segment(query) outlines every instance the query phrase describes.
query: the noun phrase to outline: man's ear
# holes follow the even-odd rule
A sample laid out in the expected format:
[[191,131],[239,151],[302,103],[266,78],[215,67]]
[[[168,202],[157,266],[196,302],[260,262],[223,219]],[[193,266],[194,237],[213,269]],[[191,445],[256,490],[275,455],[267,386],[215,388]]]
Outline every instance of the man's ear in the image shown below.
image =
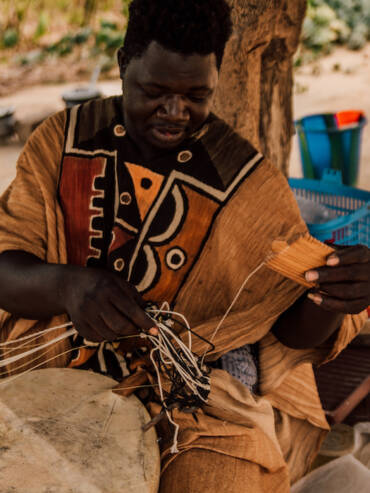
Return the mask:
[[117,53],[117,59],[119,67],[120,75],[120,77],[123,81],[124,75],[124,50],[123,46],[121,47],[120,47]]

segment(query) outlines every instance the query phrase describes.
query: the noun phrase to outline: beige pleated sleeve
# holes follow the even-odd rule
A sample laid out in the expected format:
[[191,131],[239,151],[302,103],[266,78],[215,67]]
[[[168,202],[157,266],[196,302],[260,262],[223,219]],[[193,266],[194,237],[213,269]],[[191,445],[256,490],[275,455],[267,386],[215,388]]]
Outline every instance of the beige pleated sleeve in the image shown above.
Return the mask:
[[0,253],[9,250],[22,250],[35,255],[44,260],[51,262],[60,261],[56,240],[59,236],[57,230],[61,219],[57,210],[57,193],[59,170],[64,142],[65,112],[61,112],[47,120],[36,129],[24,147],[18,160],[16,177],[0,199]]
[[[16,177],[0,199],[0,252],[15,250],[28,252],[49,263],[67,263],[67,256],[64,231],[64,220],[57,196],[59,172],[63,149],[66,113],[61,112],[48,119],[39,126],[30,137],[18,160]],[[32,334],[48,327],[58,326],[68,321],[66,316],[53,317],[51,320],[37,321],[18,318],[7,312],[0,309],[0,341],[8,341],[15,340],[22,336]],[[69,349],[69,342],[63,341],[44,353],[35,360],[27,362],[17,371],[38,365],[47,366],[66,366],[69,357],[65,351]],[[56,337],[63,329],[52,334],[40,336],[34,343],[48,342],[48,337]],[[0,373],[0,377],[6,376],[17,369],[10,366]]]

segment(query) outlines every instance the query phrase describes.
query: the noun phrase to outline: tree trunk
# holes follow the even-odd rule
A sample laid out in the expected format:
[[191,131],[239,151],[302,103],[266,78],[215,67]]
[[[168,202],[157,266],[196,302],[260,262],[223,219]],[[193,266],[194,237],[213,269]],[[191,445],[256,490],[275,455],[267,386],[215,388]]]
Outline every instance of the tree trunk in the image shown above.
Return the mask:
[[293,129],[292,100],[292,58],[298,46],[301,28],[306,8],[306,0],[228,0],[233,9],[234,33],[227,47],[220,76],[220,83],[214,107],[215,113],[224,119],[244,137],[248,139],[287,175]]

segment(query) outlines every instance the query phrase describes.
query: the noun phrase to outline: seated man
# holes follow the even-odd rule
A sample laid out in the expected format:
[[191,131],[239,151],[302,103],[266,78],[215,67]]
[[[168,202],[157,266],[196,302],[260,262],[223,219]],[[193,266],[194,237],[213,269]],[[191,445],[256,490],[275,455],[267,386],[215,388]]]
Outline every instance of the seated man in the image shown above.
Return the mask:
[[[289,482],[305,474],[328,427],[317,392],[311,365],[335,357],[359,331],[366,316],[362,312],[370,303],[370,252],[365,246],[342,249],[328,258],[327,265],[306,275],[319,283],[319,289],[313,293],[263,266],[275,238],[291,242],[307,232],[285,177],[252,146],[210,111],[226,43],[231,33],[230,10],[225,0],[132,0],[126,40],[118,55],[124,95],[95,101],[56,114],[41,125],[30,138],[19,159],[16,179],[0,200],[0,278],[1,338],[4,342],[71,319],[80,336],[62,341],[29,365],[93,368],[121,380],[123,372],[116,340],[154,327],[145,309],[148,303],[160,306],[164,301],[184,316],[203,339],[193,338],[193,351],[200,355],[208,350],[206,361],[213,364],[209,401],[194,415],[175,410],[172,417],[180,426],[177,454],[171,454],[173,430],[164,419],[158,427],[162,452],[161,492],[240,492],[246,487],[253,492],[289,492]],[[154,417],[162,409],[155,398],[146,404]],[[88,348],[78,349],[79,339],[92,342]],[[18,370],[16,364],[6,367],[9,374]],[[237,297],[248,274],[254,274]],[[40,341],[56,336],[45,332]],[[230,315],[223,317],[235,300]],[[212,351],[205,340],[213,341]]]

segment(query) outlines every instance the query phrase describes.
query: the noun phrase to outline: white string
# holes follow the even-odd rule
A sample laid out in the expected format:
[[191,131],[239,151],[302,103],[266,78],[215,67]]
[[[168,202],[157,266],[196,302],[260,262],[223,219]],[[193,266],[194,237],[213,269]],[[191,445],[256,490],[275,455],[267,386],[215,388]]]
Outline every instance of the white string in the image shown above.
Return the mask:
[[0,347],[3,347],[12,344],[18,343],[19,341],[23,341],[31,338],[35,338],[39,336],[41,336],[52,331],[68,327],[73,325],[71,321],[62,325],[52,327],[29,335],[5,342],[0,343]]
[[35,348],[39,346],[39,343],[31,344],[34,341],[39,339],[39,336],[35,337],[37,338],[30,340],[28,343],[27,341],[22,343],[15,347],[4,350],[1,353],[2,358],[21,349],[28,349]]
[[[22,348],[23,349],[38,348],[40,343],[34,344],[31,343],[38,340],[43,334],[48,333],[57,329],[63,328],[68,326],[72,326],[72,322],[63,326],[53,327],[37,333],[31,334],[23,338],[19,339],[12,340],[2,344],[0,342],[0,351],[2,346],[6,347],[9,344],[13,344],[13,345],[7,349],[3,349],[1,352],[3,359],[7,355],[15,352]],[[15,346],[14,347],[14,343],[17,343],[23,340],[24,342]]]
[[150,358],[155,369],[157,375],[158,385],[161,401],[165,411],[168,421],[173,425],[175,429],[174,433],[173,442],[170,452],[173,453],[179,453],[178,446],[178,441],[179,425],[173,419],[169,410],[165,405],[163,390],[162,386],[161,377],[158,366],[156,362],[154,357],[154,353],[159,349],[153,348],[150,353]]
[[[142,337],[148,338],[152,343],[154,347],[149,355],[156,372],[161,400],[165,410],[168,420],[174,425],[175,429],[171,453],[177,453],[179,426],[173,419],[169,411],[165,406],[160,371],[153,355],[157,350],[161,359],[164,364],[172,364],[184,382],[194,394],[198,396],[203,402],[208,401],[199,392],[198,388],[201,387],[209,391],[210,389],[210,378],[204,376],[195,357],[191,350],[192,339],[190,326],[185,316],[169,309],[169,304],[164,302],[159,310],[152,309],[147,311],[154,314],[153,320],[155,321],[159,331],[157,336],[152,336],[143,332]],[[157,320],[161,313],[167,314],[181,318],[188,330],[189,340],[187,347],[182,340],[173,333],[166,325],[161,323]],[[228,308],[216,327],[209,342],[212,343],[240,296],[246,285],[250,280],[260,269],[266,265],[267,259],[260,264],[245,278]],[[204,384],[194,379],[190,373],[186,371],[172,356],[171,350],[176,352],[176,349],[167,335],[168,334],[173,338],[186,357],[198,376],[203,376],[208,384]],[[204,360],[209,350],[206,350],[202,357],[200,367],[203,368]]]
[[[210,340],[211,344],[221,328],[224,322],[230,313],[236,302],[239,298],[246,285],[249,281],[266,263],[266,261],[264,261],[256,267],[244,280],[235,296],[225,313],[219,322],[214,331]],[[203,355],[201,360],[203,365],[205,358],[209,351],[210,350],[206,350]]]
[[[149,313],[152,313],[157,314],[153,317],[157,322],[157,317],[162,313],[172,315],[170,316],[175,316],[179,317],[183,321],[185,325],[188,330],[188,339],[189,349],[191,352],[192,344],[191,329],[189,324],[185,316],[179,312],[171,311],[168,302],[164,302],[159,310],[154,309],[150,309],[146,311]],[[172,322],[170,321],[166,321],[168,325],[171,325],[167,322]],[[164,306],[166,306],[166,310],[163,309]]]
[[0,361],[0,368],[13,363],[19,360],[35,353],[40,350],[50,346],[63,340],[73,335],[77,334],[76,329],[70,329],[57,337],[35,348],[19,354],[12,356]]
[[[199,392],[198,388],[201,387],[206,390],[210,390],[210,385],[198,381],[192,377],[191,373],[184,370],[184,369],[173,357],[170,348],[176,353],[176,349],[166,335],[166,332],[170,334],[176,341],[185,355],[188,362],[188,366],[192,367],[198,377],[204,377],[193,354],[188,349],[184,343],[178,338],[163,324],[158,324],[159,332],[158,336],[151,336],[144,333],[143,338],[148,338],[152,343],[155,349],[157,349],[163,362],[174,366],[176,370],[191,391],[205,402],[206,401]],[[205,377],[208,382],[209,382],[209,377]]]
[[[0,382],[0,386],[7,384],[15,380],[16,379],[21,377],[38,368],[39,367],[44,365],[51,361],[52,361],[73,351],[76,349],[81,349],[87,346],[80,346],[82,347],[73,348],[69,349],[50,358],[45,361],[44,361],[19,374],[17,374],[12,377],[11,376],[1,381]],[[45,351],[44,356],[46,353]]]
[[[153,309],[147,311],[153,314],[152,318],[155,322],[158,329],[158,336],[153,336],[147,333],[142,333],[141,337],[148,339],[152,343],[153,347],[150,353],[150,357],[157,376],[159,392],[161,401],[168,420],[175,427],[171,453],[178,453],[178,443],[179,425],[173,420],[172,415],[165,403],[163,391],[161,374],[156,360],[153,355],[157,352],[159,357],[164,365],[172,365],[190,391],[204,402],[208,401],[199,391],[199,387],[210,392],[210,382],[209,377],[204,374],[198,364],[197,359],[191,350],[192,340],[190,326],[185,316],[179,313],[170,310],[168,303],[164,303],[159,310]],[[189,336],[187,345],[165,324],[158,321],[159,316],[163,313],[181,318],[188,330]],[[178,352],[177,351],[175,343],[181,351],[186,364],[187,370],[172,356]],[[199,378],[203,378],[204,382],[199,381]]]
[[[18,373],[18,371],[27,366],[39,360],[44,357],[50,352],[54,349],[50,346],[49,348],[45,350],[45,351],[34,358],[28,360],[21,364],[19,364],[15,367],[11,368],[10,371],[12,373]],[[9,373],[9,371],[5,369],[0,373],[0,377],[7,376]]]

